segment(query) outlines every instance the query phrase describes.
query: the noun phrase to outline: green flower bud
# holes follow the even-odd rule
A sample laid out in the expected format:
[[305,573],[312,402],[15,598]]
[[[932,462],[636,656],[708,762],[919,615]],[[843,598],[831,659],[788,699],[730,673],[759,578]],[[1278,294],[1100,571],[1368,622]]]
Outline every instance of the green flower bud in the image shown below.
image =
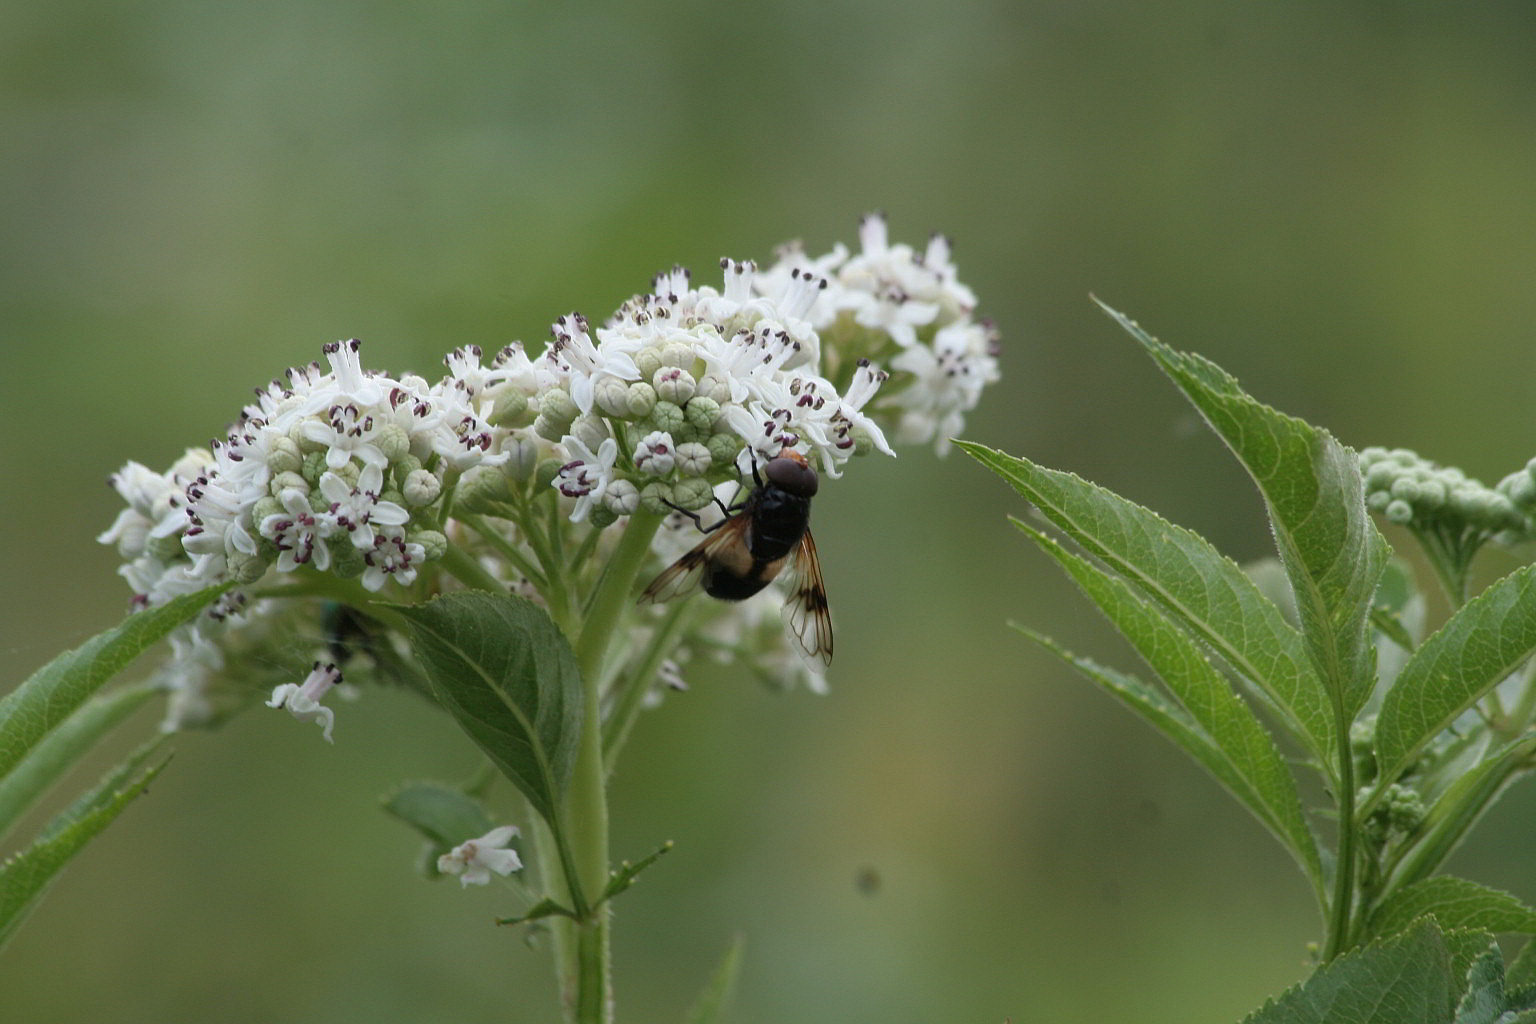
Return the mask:
[[625,419],[629,418],[628,395],[629,384],[625,381],[612,377],[605,377],[597,383],[594,392],[594,398],[596,405],[601,412],[614,418]]
[[672,367],[688,370],[693,366],[695,358],[695,346],[690,342],[675,341],[666,343],[661,349],[661,363],[663,367]]
[[539,416],[560,425],[562,430],[576,418],[580,411],[567,391],[557,387],[550,387],[542,393],[539,400]]
[[364,553],[344,538],[337,538],[337,542],[330,545],[332,557],[331,572],[342,578],[355,578],[361,576],[367,567],[364,558]]
[[1409,503],[1400,499],[1392,499],[1385,508],[1385,515],[1388,520],[1399,525],[1405,525],[1411,522],[1413,518],[1413,509]]
[[360,479],[362,468],[356,460],[350,460],[338,469],[329,471],[346,483],[350,487],[355,489]]
[[1367,507],[1372,511],[1378,513],[1383,513],[1392,500],[1389,490],[1374,490],[1367,493],[1366,500]]
[[662,365],[661,352],[657,347],[651,346],[642,349],[634,355],[634,362],[640,373],[642,378],[648,379],[652,378]]
[[1401,470],[1393,463],[1384,461],[1373,464],[1365,473],[1364,477],[1367,488],[1371,490],[1387,490],[1397,478]]
[[672,486],[674,503],[686,509],[696,510],[710,504],[713,499],[713,489],[707,480],[697,477],[690,477],[678,481]]
[[187,557],[187,553],[182,544],[182,534],[178,532],[166,536],[156,537],[147,537],[145,543],[145,551],[156,558],[163,562],[170,563]]
[[407,542],[421,544],[424,551],[424,561],[430,561],[440,559],[446,554],[448,547],[448,540],[445,534],[437,530],[421,529],[407,532]]
[[494,389],[492,393],[492,405],[489,421],[492,425],[509,429],[519,428],[528,425],[532,418],[528,396],[518,387],[508,384]]
[[320,449],[307,452],[304,458],[301,473],[303,478],[310,485],[315,485],[323,474],[328,471],[328,467],[325,455],[325,449]]
[[226,563],[229,575],[239,584],[251,584],[261,579],[271,564],[271,560],[261,553],[248,554],[237,550],[228,555]]
[[400,425],[391,422],[385,424],[373,434],[373,443],[385,456],[388,461],[392,462],[409,454],[410,448],[410,439],[408,434]]
[[678,429],[687,421],[681,407],[673,403],[665,401],[658,401],[648,417],[648,424],[651,429],[669,433]]
[[689,423],[708,436],[720,416],[720,404],[713,399],[702,395],[695,395],[687,404],[684,411]]
[[1391,485],[1390,492],[1393,498],[1412,503],[1419,497],[1420,489],[1418,481],[1409,477],[1400,477]]
[[587,414],[578,417],[573,421],[569,429],[569,433],[585,444],[591,450],[595,452],[611,435],[607,424],[599,415]]
[[563,464],[558,459],[548,458],[538,462],[534,477],[535,492],[538,493],[551,487]]
[[641,381],[630,384],[627,389],[626,409],[628,418],[635,419],[640,419],[649,415],[656,405],[658,397],[654,387],[648,383]]
[[274,439],[270,445],[267,459],[269,468],[274,474],[287,473],[297,473],[302,469],[303,455],[298,444],[289,436],[282,436]]
[[587,520],[594,529],[604,529],[617,521],[618,516],[604,504],[599,504],[591,507],[587,516]]
[[640,492],[639,504],[641,508],[656,515],[665,515],[672,511],[667,502],[673,502],[673,492],[670,486],[659,481],[651,481]]
[[262,522],[271,516],[285,514],[286,510],[282,504],[277,498],[269,496],[257,500],[252,507],[251,515],[254,526],[259,529]]
[[288,435],[289,440],[295,444],[304,456],[309,456],[318,452],[324,452],[327,446],[323,441],[309,438],[304,431],[305,425],[310,421],[306,418],[298,418],[290,427]]
[[537,443],[527,437],[515,437],[507,439],[502,446],[502,451],[510,456],[503,466],[503,471],[511,480],[526,481],[532,477],[536,469],[539,451]]
[[532,429],[536,435],[552,442],[559,442],[565,435],[569,422],[562,423],[540,413],[535,419],[532,425]]
[[441,492],[441,483],[435,474],[423,469],[417,469],[409,474],[403,483],[402,492],[405,505],[409,507],[423,507],[429,505],[437,499]]
[[702,432],[690,422],[686,422],[672,433],[674,443],[695,442],[702,442],[708,435],[708,431]]
[[744,447],[742,439],[733,433],[721,432],[709,436],[705,443],[711,457],[712,463],[716,466],[734,466],[738,455]]
[[307,495],[312,489],[310,481],[297,472],[285,471],[274,475],[269,484],[268,491],[273,496],[279,496],[284,492],[290,490],[297,490]]
[[454,506],[473,513],[493,512],[499,504],[510,497],[507,479],[497,467],[477,466],[465,472],[460,478],[455,491]]

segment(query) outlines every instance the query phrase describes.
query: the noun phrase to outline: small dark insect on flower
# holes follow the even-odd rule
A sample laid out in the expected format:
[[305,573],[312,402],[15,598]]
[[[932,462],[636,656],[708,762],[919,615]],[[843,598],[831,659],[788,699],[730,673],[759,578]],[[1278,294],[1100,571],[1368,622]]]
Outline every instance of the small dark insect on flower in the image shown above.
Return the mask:
[[785,571],[791,594],[782,611],[787,633],[807,660],[829,667],[834,647],[829,610],[816,548],[808,526],[811,500],[820,485],[817,473],[801,454],[786,447],[759,470],[753,463],[754,488],[740,504],[728,507],[720,503],[726,519],[706,529],[694,512],[686,512],[708,535],[695,547],[658,575],[640,597],[643,602],[664,602],[688,593],[701,584],[707,595],[735,602],[752,596]]

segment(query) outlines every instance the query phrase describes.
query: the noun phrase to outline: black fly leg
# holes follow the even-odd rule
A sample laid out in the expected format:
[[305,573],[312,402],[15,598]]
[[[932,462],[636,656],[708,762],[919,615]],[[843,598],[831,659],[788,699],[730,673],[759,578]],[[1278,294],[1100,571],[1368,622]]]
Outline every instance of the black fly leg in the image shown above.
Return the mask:
[[662,503],[677,512],[693,520],[700,533],[708,534],[719,528],[734,515],[742,510],[745,505],[739,505],[728,507],[716,496],[713,501],[721,510],[723,517],[720,521],[706,527],[697,513],[663,499]]

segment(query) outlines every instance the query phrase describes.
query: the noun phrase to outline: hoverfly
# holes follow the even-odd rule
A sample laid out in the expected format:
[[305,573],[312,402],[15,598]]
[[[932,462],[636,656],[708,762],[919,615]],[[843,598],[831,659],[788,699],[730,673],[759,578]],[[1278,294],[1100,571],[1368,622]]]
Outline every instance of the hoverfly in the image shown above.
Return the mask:
[[728,507],[718,502],[727,518],[706,528],[695,513],[685,511],[708,536],[657,576],[641,595],[641,602],[664,602],[688,593],[700,584],[708,595],[727,601],[739,601],[755,595],[782,572],[787,571],[791,594],[782,611],[786,630],[807,661],[829,667],[834,645],[828,605],[815,544],[808,527],[811,499],[818,490],[818,475],[802,455],[786,447],[758,471],[755,459],[752,468],[755,487],[741,503]]

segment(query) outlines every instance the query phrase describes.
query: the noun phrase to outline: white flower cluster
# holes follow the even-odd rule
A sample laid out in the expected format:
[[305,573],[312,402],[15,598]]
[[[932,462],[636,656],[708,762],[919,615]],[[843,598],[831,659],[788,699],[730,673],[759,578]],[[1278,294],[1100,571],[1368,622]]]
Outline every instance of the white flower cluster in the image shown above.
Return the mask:
[[[505,535],[475,552],[487,570],[513,587],[553,571],[530,540],[547,529],[542,515],[534,526],[529,504],[546,494],[568,520],[600,529],[638,511],[697,510],[788,447],[802,453],[827,477],[836,478],[855,453],[893,453],[891,442],[936,443],[941,453],[986,384],[998,379],[991,324],[972,320],[975,297],[957,278],[946,241],[937,236],[923,252],[888,242],[883,218],[871,215],[861,224],[861,253],[839,248],[816,260],[789,246],[772,267],[724,259],[721,287],[695,286],[681,267],[655,277],[651,291],[631,298],[599,327],[574,312],[557,320],[544,350],[533,357],[514,342],[485,364],[475,346],[449,352],[441,380],[366,370],[356,339],[325,346],[328,369],[311,362],[260,390],[220,442],[187,453],[163,474],[130,462],[111,479],[127,506],[99,540],[116,545],[137,604],[148,606],[217,583],[253,584],[272,574],[328,573],[377,592],[392,582],[407,587],[458,538],[491,524]],[[199,706],[195,682],[223,670],[215,651],[167,673],[188,709]],[[182,652],[200,649],[221,627],[204,619],[180,637]],[[278,703],[314,717],[319,695],[297,686]],[[461,521],[466,513],[482,517],[469,531]],[[226,611],[245,602],[235,591]]]

